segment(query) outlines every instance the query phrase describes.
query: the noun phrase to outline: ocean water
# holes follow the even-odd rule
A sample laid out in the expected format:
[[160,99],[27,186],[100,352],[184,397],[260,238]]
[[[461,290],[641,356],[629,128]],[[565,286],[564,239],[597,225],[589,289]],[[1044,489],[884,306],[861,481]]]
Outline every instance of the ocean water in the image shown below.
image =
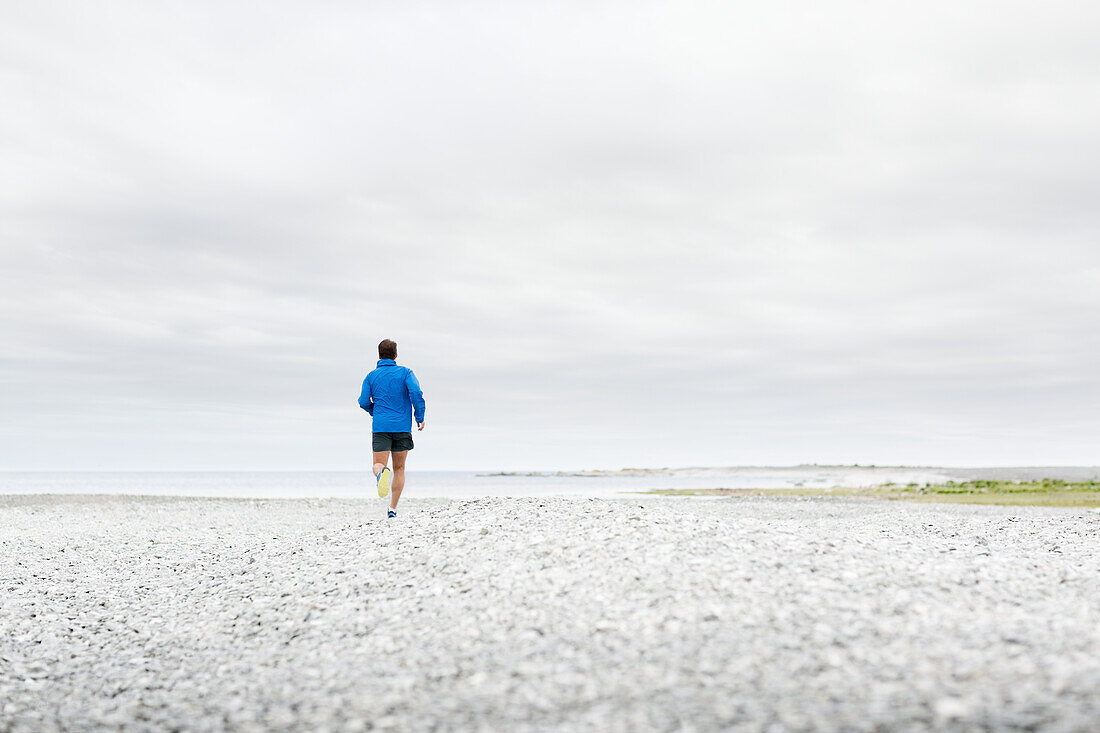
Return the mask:
[[[504,474],[452,471],[409,471],[403,498],[472,498],[480,496],[614,496],[654,489],[748,488],[753,489],[860,487],[888,484],[920,484],[986,478],[1018,480],[1047,477],[1079,480],[1100,478],[1100,469],[1093,467],[1061,468],[987,468],[807,466],[759,467],[640,469],[601,472]],[[373,478],[365,472],[0,472],[0,494],[105,494],[267,498],[376,497]]]
[[[0,473],[0,494],[107,494],[271,498],[376,496],[373,477],[367,472],[78,472],[53,473]],[[728,486],[730,481],[717,477],[669,477],[557,474],[498,475],[473,472],[409,470],[402,498],[472,498],[480,496],[610,496],[626,492],[658,488],[710,488]],[[774,488],[785,483],[761,477],[756,483],[762,488]]]

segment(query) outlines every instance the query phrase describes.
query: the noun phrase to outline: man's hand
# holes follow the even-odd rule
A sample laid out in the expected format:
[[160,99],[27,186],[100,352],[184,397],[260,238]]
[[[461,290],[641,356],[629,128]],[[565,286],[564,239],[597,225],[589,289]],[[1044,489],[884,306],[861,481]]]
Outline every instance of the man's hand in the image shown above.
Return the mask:
[[422,431],[424,428],[424,422],[419,422],[418,424],[417,422],[418,430],[418,431]]

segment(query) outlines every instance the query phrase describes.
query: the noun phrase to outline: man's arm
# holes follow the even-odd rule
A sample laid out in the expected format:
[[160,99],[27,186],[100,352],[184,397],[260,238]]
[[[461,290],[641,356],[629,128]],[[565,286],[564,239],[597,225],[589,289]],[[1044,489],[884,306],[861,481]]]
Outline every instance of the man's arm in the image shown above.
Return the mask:
[[425,408],[426,406],[421,387],[413,371],[409,369],[406,375],[406,385],[410,399],[414,408],[414,416],[419,429],[423,430],[423,425],[425,418]]
[[373,411],[374,407],[371,396],[371,390],[369,380],[368,378],[364,380],[361,392],[358,402],[359,406],[373,416]]

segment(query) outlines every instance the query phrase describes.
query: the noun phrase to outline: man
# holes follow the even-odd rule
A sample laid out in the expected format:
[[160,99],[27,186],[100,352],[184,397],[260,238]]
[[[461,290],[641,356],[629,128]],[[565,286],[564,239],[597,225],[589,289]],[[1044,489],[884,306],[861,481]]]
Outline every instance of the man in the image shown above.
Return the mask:
[[[396,509],[404,484],[407,452],[415,447],[410,430],[414,407],[418,432],[424,429],[425,403],[420,385],[412,370],[396,365],[397,343],[386,338],[379,343],[377,367],[364,380],[359,401],[359,406],[373,416],[373,472],[376,478],[379,498],[393,491],[387,518],[396,518]],[[392,454],[392,473],[388,466]]]

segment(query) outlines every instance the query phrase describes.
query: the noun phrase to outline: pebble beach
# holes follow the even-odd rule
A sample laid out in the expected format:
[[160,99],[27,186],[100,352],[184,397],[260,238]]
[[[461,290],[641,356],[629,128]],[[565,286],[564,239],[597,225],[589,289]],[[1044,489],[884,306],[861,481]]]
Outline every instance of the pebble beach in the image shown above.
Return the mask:
[[397,520],[386,521],[380,499],[278,500],[31,495],[0,497],[0,731],[87,730],[661,730],[1095,730],[1100,717],[1100,514],[1090,510],[923,504],[829,498],[555,498],[455,500],[405,499]]

